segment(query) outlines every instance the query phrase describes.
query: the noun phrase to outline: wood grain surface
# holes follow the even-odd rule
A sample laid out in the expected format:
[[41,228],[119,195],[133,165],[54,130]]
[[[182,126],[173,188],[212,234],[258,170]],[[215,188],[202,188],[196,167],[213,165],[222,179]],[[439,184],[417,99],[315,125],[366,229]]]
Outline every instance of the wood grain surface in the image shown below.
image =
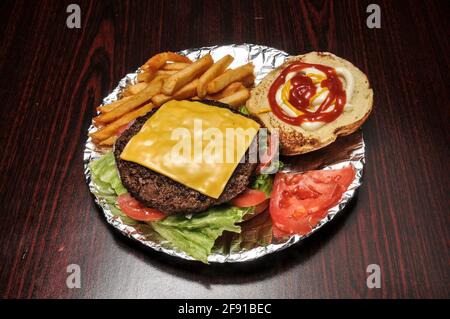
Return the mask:
[[[0,298],[168,298],[172,297],[229,298],[450,298],[449,245],[449,158],[450,83],[449,1],[101,1],[31,1],[1,1],[0,84],[0,177]],[[248,264],[208,266],[178,260],[143,248],[117,233],[107,224],[90,195],[83,174],[83,149],[87,131],[96,106],[124,74],[134,70],[153,54],[167,50],[174,51],[192,47],[243,42],[272,46],[296,55],[313,50],[330,51],[351,61],[368,75],[375,94],[374,112],[363,128],[367,146],[367,161],[363,184],[356,199],[342,216],[304,242],[283,252]],[[381,29],[368,29],[366,7],[372,2],[381,6]],[[66,8],[72,2],[81,6],[81,29],[68,29]],[[380,289],[368,289],[366,267],[370,264],[380,264],[382,285]],[[66,266],[77,263],[81,268],[81,289],[68,289]]]

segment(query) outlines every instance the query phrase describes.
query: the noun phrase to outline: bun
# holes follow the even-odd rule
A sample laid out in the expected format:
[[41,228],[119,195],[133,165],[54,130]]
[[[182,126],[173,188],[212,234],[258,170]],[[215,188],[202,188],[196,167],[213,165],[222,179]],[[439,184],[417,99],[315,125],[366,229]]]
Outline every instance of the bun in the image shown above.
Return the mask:
[[[268,74],[255,89],[252,90],[250,98],[246,103],[246,107],[252,115],[257,116],[264,125],[271,131],[278,129],[280,140],[281,150],[281,154],[286,155],[295,155],[310,152],[324,147],[335,141],[338,136],[348,135],[356,131],[364,122],[368,117],[372,109],[373,101],[373,93],[366,75],[351,63],[330,53],[324,52],[310,52],[310,53],[294,57],[288,60],[282,65]],[[346,102],[352,104],[352,110],[345,111],[335,120],[326,124],[319,128],[314,130],[306,130],[299,126],[291,125],[281,120],[271,112],[269,101],[267,96],[270,88],[273,82],[286,67],[294,61],[300,61],[308,63],[327,65],[334,68],[339,67],[344,67],[352,74],[354,81],[354,88],[351,100]]]

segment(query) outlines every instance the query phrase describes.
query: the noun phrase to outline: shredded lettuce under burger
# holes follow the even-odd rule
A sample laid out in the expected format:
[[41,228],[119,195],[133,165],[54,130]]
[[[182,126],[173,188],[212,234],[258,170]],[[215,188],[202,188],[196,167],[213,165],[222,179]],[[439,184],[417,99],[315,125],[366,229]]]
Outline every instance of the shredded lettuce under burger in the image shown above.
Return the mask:
[[[245,214],[253,211],[253,207],[244,208],[240,208],[227,205],[213,206],[204,212],[193,215],[189,217],[182,215],[169,216],[161,221],[149,223],[155,231],[177,249],[182,251],[200,261],[207,263],[207,258],[211,251],[217,238],[225,231],[239,233],[241,228],[237,223],[241,222]],[[125,224],[136,225],[138,222],[126,216],[119,208],[117,201],[118,196],[127,192],[125,188],[122,184],[115,164],[115,160],[112,152],[109,152],[98,159],[90,163],[91,177],[94,184],[94,192],[99,198],[103,198],[107,203],[110,209],[115,216],[119,216]]]
[[253,207],[245,208],[241,208],[225,205],[220,206],[215,206],[210,208],[204,212],[196,214],[189,219],[181,215],[170,216],[160,221],[151,223],[153,227],[160,235],[171,243],[177,248],[198,260],[207,263],[207,258],[211,251],[217,238],[225,231],[240,233],[241,227],[235,224],[242,221],[245,214],[252,211]]

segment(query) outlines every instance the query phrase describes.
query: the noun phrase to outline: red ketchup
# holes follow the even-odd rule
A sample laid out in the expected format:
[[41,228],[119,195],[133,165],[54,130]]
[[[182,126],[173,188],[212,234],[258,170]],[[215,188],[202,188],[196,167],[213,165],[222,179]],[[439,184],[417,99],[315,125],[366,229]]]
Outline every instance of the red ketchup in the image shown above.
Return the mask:
[[[336,119],[343,111],[346,101],[346,94],[341,81],[333,68],[324,65],[299,62],[294,62],[284,69],[281,73],[275,80],[269,90],[268,97],[272,112],[279,118],[285,122],[292,125],[299,125],[304,122],[322,121],[328,123]],[[322,88],[327,88],[329,92],[328,95],[315,112],[310,109],[310,100],[316,93],[317,89],[311,78],[301,73],[300,70],[311,67],[315,68],[325,73],[326,77],[321,83]],[[292,117],[285,114],[276,100],[276,94],[278,90],[285,82],[286,76],[292,72],[296,72],[296,75],[290,79],[291,87],[288,99],[291,105],[303,113],[302,115],[296,117]],[[335,106],[330,112],[325,112],[334,102]]]

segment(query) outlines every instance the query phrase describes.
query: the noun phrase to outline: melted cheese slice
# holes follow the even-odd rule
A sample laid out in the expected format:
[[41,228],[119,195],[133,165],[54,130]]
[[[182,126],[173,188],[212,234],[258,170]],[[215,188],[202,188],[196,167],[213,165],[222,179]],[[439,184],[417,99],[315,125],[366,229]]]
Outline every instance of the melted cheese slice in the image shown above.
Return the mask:
[[258,123],[244,116],[234,113],[227,109],[203,104],[199,102],[183,101],[170,101],[161,106],[155,114],[149,118],[138,133],[130,139],[120,156],[121,159],[137,163],[172,179],[207,196],[218,198],[223,191],[228,181],[256,135],[259,128]]

